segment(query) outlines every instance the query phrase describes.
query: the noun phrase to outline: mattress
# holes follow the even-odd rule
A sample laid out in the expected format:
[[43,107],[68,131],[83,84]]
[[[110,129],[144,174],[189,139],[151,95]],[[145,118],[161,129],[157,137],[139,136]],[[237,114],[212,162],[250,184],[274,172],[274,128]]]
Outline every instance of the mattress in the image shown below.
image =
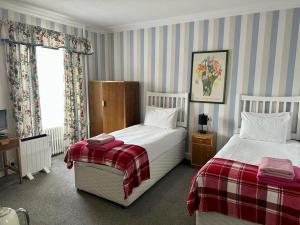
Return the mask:
[[180,162],[183,158],[186,132],[184,128],[169,129],[164,129],[156,127],[140,125],[136,125],[112,133],[117,139],[121,139],[127,144],[135,144],[144,147],[148,153],[151,178],[145,181],[138,187],[134,188],[132,194],[126,199],[124,199],[123,178],[123,172],[109,166],[90,163],[80,162],[75,162],[75,186],[80,190],[86,191],[122,205],[127,206],[133,202],[160,179]]
[[[151,163],[161,155],[173,147],[184,141],[186,134],[186,129],[182,128],[183,127],[178,127],[174,129],[165,129],[157,127],[139,124],[120,130],[110,133],[112,135],[117,139],[123,140],[125,144],[133,144],[138,145],[142,147],[147,151],[150,168],[151,168]],[[92,167],[107,171],[116,174],[123,176],[123,172],[112,167],[104,165],[89,163],[81,162],[77,162],[80,164],[88,167]]]
[[179,163],[182,161],[184,154],[184,150],[185,142],[183,141],[178,144],[173,146],[151,162],[150,171],[151,176],[149,180],[142,182],[140,186],[134,188],[132,194],[126,199],[124,199],[123,179],[123,175],[116,169],[112,167],[93,164],[89,163],[75,162],[75,186],[79,189],[91,193],[119,204],[124,206],[128,206],[144,193],[147,190]]
[[278,143],[259,141],[244,139],[240,138],[238,134],[234,134],[230,139],[226,145],[215,155],[215,157],[229,159],[249,164],[255,165],[259,164],[262,157],[286,158],[291,160],[295,166],[300,166],[300,143],[297,141],[291,140],[286,143]]
[[164,152],[172,146],[178,144],[184,140],[186,136],[186,131],[183,127],[178,127],[174,129],[165,129],[157,127],[139,124],[120,130],[110,133],[117,139],[123,140],[125,144],[131,144],[138,145],[146,149],[148,156],[150,162],[155,159]]

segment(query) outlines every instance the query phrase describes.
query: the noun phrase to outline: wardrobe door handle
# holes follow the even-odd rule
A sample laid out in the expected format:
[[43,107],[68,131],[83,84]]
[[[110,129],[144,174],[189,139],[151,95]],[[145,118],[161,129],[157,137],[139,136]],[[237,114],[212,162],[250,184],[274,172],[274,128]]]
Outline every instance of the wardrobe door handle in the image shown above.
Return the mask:
[[102,101],[102,107],[105,107],[106,105],[105,101],[103,99]]

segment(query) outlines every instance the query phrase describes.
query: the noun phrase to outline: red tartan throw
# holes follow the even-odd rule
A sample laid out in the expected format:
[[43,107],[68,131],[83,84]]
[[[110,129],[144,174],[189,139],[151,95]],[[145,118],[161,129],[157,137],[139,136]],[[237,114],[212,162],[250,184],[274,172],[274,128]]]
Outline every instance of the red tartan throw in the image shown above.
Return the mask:
[[193,177],[190,191],[188,196],[187,205],[190,214],[197,210],[204,212],[218,212],[230,216],[250,221],[255,223],[269,225],[300,225],[300,188],[295,188],[281,187],[263,184],[257,181],[258,166],[251,165],[235,161],[218,158],[213,158],[203,167],[199,170],[197,174]]
[[64,160],[67,164],[67,166],[70,170],[73,166],[73,161],[85,162],[105,165],[113,167],[125,173],[123,183],[125,200],[132,192],[133,188],[137,187],[144,181],[150,178],[150,174],[148,157],[147,153],[145,149],[139,146],[130,144],[125,144],[111,149],[107,151],[101,151],[94,149],[90,149],[87,147],[87,143],[85,140],[76,143],[70,147],[65,156]]

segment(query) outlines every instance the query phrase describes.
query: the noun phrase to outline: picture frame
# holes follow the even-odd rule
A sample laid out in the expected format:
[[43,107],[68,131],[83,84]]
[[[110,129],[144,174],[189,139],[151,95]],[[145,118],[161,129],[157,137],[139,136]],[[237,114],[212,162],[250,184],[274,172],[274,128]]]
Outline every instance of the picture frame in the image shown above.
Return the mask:
[[192,52],[191,76],[190,91],[191,89],[190,98],[190,102],[199,102],[208,103],[223,104],[225,103],[226,85],[227,74],[228,54],[229,50],[218,50],[214,51],[202,51]]

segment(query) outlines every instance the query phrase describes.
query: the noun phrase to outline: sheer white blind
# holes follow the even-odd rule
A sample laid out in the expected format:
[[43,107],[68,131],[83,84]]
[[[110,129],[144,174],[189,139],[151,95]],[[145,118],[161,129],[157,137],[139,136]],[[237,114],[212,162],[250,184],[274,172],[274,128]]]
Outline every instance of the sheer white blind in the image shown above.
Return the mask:
[[42,126],[43,130],[56,127],[64,127],[64,62],[63,49],[56,50],[47,48],[37,47],[36,50],[37,66],[37,70],[39,82],[40,100],[41,108],[41,112]]

